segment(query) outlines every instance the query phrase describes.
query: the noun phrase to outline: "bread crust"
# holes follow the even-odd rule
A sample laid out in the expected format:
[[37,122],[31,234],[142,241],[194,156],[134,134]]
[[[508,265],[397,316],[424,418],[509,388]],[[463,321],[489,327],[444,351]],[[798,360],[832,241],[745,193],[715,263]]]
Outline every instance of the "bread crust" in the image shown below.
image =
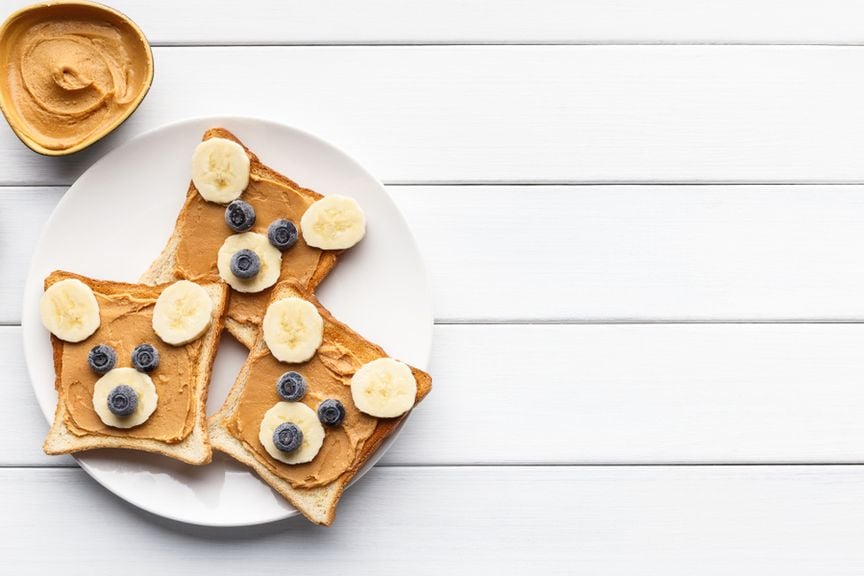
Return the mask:
[[[180,241],[180,232],[190,204],[198,191],[190,181],[187,191],[186,199],[177,217],[173,231],[161,253],[151,264],[147,271],[140,278],[140,282],[151,285],[160,284],[180,279],[177,271],[176,258],[177,248]],[[202,137],[202,141],[212,138],[224,138],[235,142],[242,146],[250,158],[250,173],[267,179],[276,181],[315,201],[320,200],[324,196],[300,185],[262,163],[258,158],[242,141],[229,131],[220,127],[207,130]],[[339,256],[344,251],[323,251],[317,265],[310,278],[307,289],[313,291],[324,279],[335,265]],[[229,317],[225,328],[248,349],[254,344],[258,329],[257,324],[250,322],[241,322]]]
[[[315,488],[295,488],[261,464],[247,447],[230,433],[227,423],[239,406],[242,393],[246,385],[250,368],[255,358],[267,350],[260,330],[250,352],[221,409],[208,419],[211,442],[214,449],[225,453],[253,469],[263,481],[280,494],[310,520],[318,524],[330,526],[334,520],[336,506],[345,488],[387,437],[395,431],[408,414],[392,419],[379,419],[372,435],[364,444],[355,462],[332,483]],[[277,284],[273,291],[272,301],[288,296],[298,296],[314,304],[325,321],[338,327],[339,343],[351,350],[366,348],[366,355],[385,357],[386,353],[381,347],[368,341],[349,327],[335,318],[314,296],[295,281],[287,280]],[[424,371],[411,367],[418,386],[414,407],[431,391],[431,376]]]
[[[160,454],[189,464],[200,465],[209,463],[212,458],[212,450],[209,439],[206,411],[206,400],[214,362],[224,324],[228,298],[228,286],[217,277],[201,283],[214,302],[214,316],[211,325],[201,338],[205,340],[198,359],[198,377],[194,384],[192,416],[194,420],[192,429],[188,436],[178,443],[171,444],[155,439],[130,438],[119,436],[87,435],[79,436],[70,431],[66,424],[67,408],[64,397],[60,392],[62,387],[62,363],[64,342],[51,334],[55,375],[55,389],[59,394],[53,422],[43,446],[44,453],[52,455],[70,453],[102,448],[116,448],[136,450]],[[54,271],[45,280],[45,288],[63,279],[77,279],[88,285],[94,292],[107,295],[125,295],[144,298],[157,298],[167,284],[150,286],[99,280],[64,271]]]

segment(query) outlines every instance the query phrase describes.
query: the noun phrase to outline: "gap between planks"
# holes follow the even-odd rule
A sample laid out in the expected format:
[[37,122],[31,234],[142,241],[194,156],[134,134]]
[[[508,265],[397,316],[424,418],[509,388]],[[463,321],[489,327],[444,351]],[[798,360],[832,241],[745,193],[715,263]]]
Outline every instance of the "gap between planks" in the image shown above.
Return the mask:
[[[659,462],[637,463],[606,462],[572,463],[475,463],[423,464],[419,463],[395,464],[380,461],[374,465],[375,468],[400,469],[485,469],[489,468],[504,469],[527,469],[560,468],[586,469],[593,468],[637,469],[656,468],[700,469],[709,468],[789,468],[832,467],[841,468],[864,467],[864,462],[804,461],[790,461],[775,462],[749,461],[739,462]],[[62,464],[26,465],[16,464],[12,465],[0,464],[0,470],[8,471],[23,470],[68,470],[81,469],[77,464]]]
[[[551,188],[558,187],[661,187],[753,187],[757,186],[770,187],[822,186],[833,187],[864,186],[864,181],[842,181],[806,180],[784,181],[780,180],[762,181],[757,180],[747,181],[700,180],[686,181],[656,181],[642,180],[636,181],[544,180],[521,181],[517,180],[451,180],[381,180],[382,185],[386,187],[458,187],[473,188],[496,187],[547,187]],[[0,180],[0,193],[31,188],[67,190],[75,181],[66,184],[31,182],[25,183],[4,181]]]
[[[499,326],[503,327],[514,326],[661,326],[686,325],[690,326],[731,325],[849,325],[864,324],[864,320],[840,319],[813,320],[809,319],[749,319],[745,320],[727,319],[708,320],[704,319],[686,320],[677,319],[673,320],[660,319],[654,320],[620,319],[557,319],[553,320],[511,319],[495,320],[487,319],[464,319],[435,319],[434,326]],[[21,327],[21,323],[0,322],[0,329]]]
[[307,48],[378,48],[401,47],[470,47],[474,46],[487,47],[525,47],[540,46],[544,47],[567,46],[591,47],[622,46],[632,47],[647,46],[680,47],[700,46],[717,47],[745,47],[749,46],[760,47],[863,47],[864,42],[813,42],[731,41],[631,41],[621,40],[599,41],[568,41],[562,40],[508,41],[504,40],[484,41],[459,40],[455,41],[364,41],[360,42],[323,40],[318,42],[265,41],[261,42],[244,41],[240,42],[150,42],[152,48],[190,48],[195,49],[218,48],[298,47]]

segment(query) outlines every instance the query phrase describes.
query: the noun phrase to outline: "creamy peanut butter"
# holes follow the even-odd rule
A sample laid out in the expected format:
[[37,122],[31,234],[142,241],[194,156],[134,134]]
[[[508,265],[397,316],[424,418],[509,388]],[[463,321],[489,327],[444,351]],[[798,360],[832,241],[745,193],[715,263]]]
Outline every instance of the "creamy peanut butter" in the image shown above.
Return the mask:
[[[365,443],[375,432],[378,420],[357,410],[351,398],[350,380],[355,371],[370,358],[359,359],[351,350],[333,342],[338,341],[338,328],[326,321],[325,326],[325,342],[310,361],[300,364],[280,363],[265,349],[257,353],[251,364],[247,382],[237,409],[227,423],[228,430],[246,446],[263,465],[295,487],[310,488],[331,483],[357,464]],[[303,375],[307,382],[307,395],[301,400],[316,412],[321,401],[330,398],[339,399],[345,407],[346,413],[342,426],[325,428],[325,438],[321,449],[313,460],[305,464],[289,465],[273,459],[259,442],[259,428],[265,412],[280,400],[275,387],[277,379],[287,370],[294,370]]]
[[[253,174],[248,186],[239,198],[251,205],[256,213],[256,222],[251,231],[266,235],[269,224],[278,219],[285,218],[294,222],[298,227],[299,238],[295,245],[283,253],[280,279],[294,278],[304,287],[308,285],[322,257],[322,250],[306,245],[299,228],[299,222],[302,215],[313,201],[285,184]],[[176,262],[178,276],[195,281],[206,276],[217,274],[217,253],[227,237],[235,234],[226,224],[224,218],[225,206],[206,201],[193,189],[184,206],[185,217],[179,224],[179,243],[177,247]],[[232,290],[227,316],[241,323],[260,323],[270,299],[272,288],[256,293],[242,293]]]
[[[95,293],[100,309],[101,325],[94,334],[80,343],[65,342],[63,346],[61,373],[57,381],[62,383],[59,393],[64,398],[67,409],[66,425],[75,435],[98,435],[156,439],[168,443],[179,443],[190,434],[195,420],[188,416],[193,409],[195,372],[195,360],[203,343],[202,338],[183,346],[176,347],[163,343],[152,330],[152,315],[156,300],[125,296],[111,296]],[[131,367],[131,351],[140,343],[150,343],[159,350],[160,366],[150,374],[158,395],[157,408],[146,422],[133,428],[121,429],[106,426],[93,408],[93,392],[95,383],[101,377],[89,368],[87,357],[91,348],[98,344],[108,344],[116,350],[118,367]]]
[[0,80],[0,104],[12,128],[25,143],[36,151],[48,154],[64,154],[85,147],[114,129],[137,107],[149,87],[153,72],[152,56],[146,40],[140,30],[121,14],[102,6],[78,2],[41,5],[20,11],[8,19],[0,33],[0,63],[3,76]]

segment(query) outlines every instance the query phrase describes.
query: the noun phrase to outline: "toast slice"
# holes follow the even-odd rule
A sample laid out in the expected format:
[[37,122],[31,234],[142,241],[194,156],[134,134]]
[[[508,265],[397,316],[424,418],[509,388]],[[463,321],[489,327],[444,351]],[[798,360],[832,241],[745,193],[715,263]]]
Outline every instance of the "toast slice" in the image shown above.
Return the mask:
[[[213,128],[205,132],[202,139],[222,138],[234,141],[244,147],[250,159],[250,176],[249,185],[240,197],[252,205],[258,215],[251,231],[266,234],[269,223],[278,218],[286,218],[293,221],[298,227],[299,238],[294,246],[283,254],[280,279],[294,278],[303,288],[311,291],[324,279],[334,266],[340,251],[314,248],[306,245],[299,228],[300,219],[307,207],[324,196],[303,187],[265,165],[232,133],[222,128]],[[234,233],[224,222],[225,206],[205,201],[190,181],[185,201],[176,220],[175,227],[162,252],[140,278],[142,283],[155,285],[179,279],[197,280],[210,275],[217,275],[217,251],[226,238]],[[272,288],[253,294],[231,291],[226,327],[233,336],[248,348],[253,345],[262,316],[270,299]]]
[[[209,420],[210,439],[214,449],[225,453],[253,469],[261,479],[285,498],[310,520],[318,524],[331,525],[337,504],[346,486],[367,461],[396,429],[408,413],[396,418],[374,418],[358,411],[351,400],[350,379],[359,366],[387,355],[382,348],[370,342],[336,319],[304,288],[293,281],[283,281],[274,286],[273,301],[290,296],[300,297],[315,305],[324,322],[323,342],[311,360],[300,364],[280,363],[271,355],[261,330],[223,406]],[[333,428],[327,428],[324,445],[311,462],[293,466],[282,463],[268,456],[258,440],[256,431],[267,408],[280,400],[274,386],[273,374],[295,369],[305,374],[308,390],[302,401],[314,410],[323,398],[339,395],[347,411],[343,426],[353,426],[359,437],[361,428],[363,438],[350,453],[350,458],[345,457],[344,438],[352,441],[353,436],[348,434],[330,443],[341,448],[328,450],[328,437],[339,433]],[[431,376],[421,370],[411,367],[417,386],[414,407],[431,391]],[[323,374],[327,377],[316,381],[312,373]],[[324,379],[328,380],[330,388],[324,392]],[[316,475],[328,477],[310,482]]]
[[[45,279],[45,288],[65,279],[77,279],[91,288],[99,305],[101,324],[94,334],[79,343],[64,342],[51,334],[58,401],[53,422],[43,446],[46,454],[63,454],[101,448],[121,448],[156,453],[194,465],[208,464],[212,457],[206,421],[206,399],[213,365],[227,309],[228,287],[216,277],[200,284],[213,301],[210,325],[199,338],[181,346],[170,346],[162,342],[152,329],[152,313],[157,299],[167,284],[152,286],[97,280],[63,271],[54,271]],[[105,425],[93,407],[93,389],[99,377],[88,367],[88,353],[94,345],[109,343],[116,351],[116,367],[131,367],[131,350],[144,341],[156,347],[161,357],[160,365],[150,375],[158,394],[156,409],[144,423],[131,428],[115,428]]]

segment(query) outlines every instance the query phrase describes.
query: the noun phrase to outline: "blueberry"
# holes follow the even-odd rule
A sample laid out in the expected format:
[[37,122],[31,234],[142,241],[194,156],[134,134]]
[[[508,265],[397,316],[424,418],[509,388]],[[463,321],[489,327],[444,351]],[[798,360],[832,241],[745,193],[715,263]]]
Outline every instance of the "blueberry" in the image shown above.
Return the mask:
[[88,354],[88,363],[92,371],[100,375],[108,372],[114,368],[116,363],[116,352],[111,346],[100,344],[92,348]]
[[151,372],[157,368],[159,364],[159,353],[152,345],[144,343],[137,346],[132,352],[132,363],[136,370],[147,373]]
[[289,220],[285,219],[279,219],[272,222],[268,228],[268,239],[272,245],[282,251],[289,249],[295,244],[298,238],[298,233],[295,224]]
[[233,200],[227,207],[225,211],[225,223],[235,232],[243,232],[249,230],[254,224],[256,220],[256,215],[253,207],[245,201],[239,200]]
[[254,277],[260,271],[260,260],[257,254],[253,251],[249,249],[241,249],[232,256],[231,263],[231,272],[239,278],[246,279]]
[[301,446],[303,438],[303,434],[299,427],[295,424],[290,422],[284,422],[277,427],[273,434],[273,442],[277,449],[283,452],[291,452],[297,449]]
[[133,388],[124,384],[122,384],[115,387],[109,394],[107,398],[107,404],[108,408],[114,415],[122,417],[128,416],[134,412],[138,404],[138,396]]
[[328,426],[337,426],[341,424],[345,417],[345,409],[342,403],[336,399],[325,399],[318,407],[317,414],[321,423]]
[[280,376],[276,383],[276,391],[283,400],[288,401],[300,401],[305,395],[307,387],[305,380],[302,375],[293,371],[289,371]]

